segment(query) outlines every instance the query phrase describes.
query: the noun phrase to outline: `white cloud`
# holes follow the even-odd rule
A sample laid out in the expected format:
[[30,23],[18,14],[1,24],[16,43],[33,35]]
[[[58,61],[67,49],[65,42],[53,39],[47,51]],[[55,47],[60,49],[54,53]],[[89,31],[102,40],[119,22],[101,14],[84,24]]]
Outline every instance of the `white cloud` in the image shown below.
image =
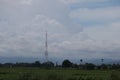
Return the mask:
[[63,2],[67,4],[68,4],[81,3],[81,4],[86,3],[94,3],[105,2],[109,0],[60,0]]
[[[57,42],[61,41],[61,40],[67,32],[64,25],[63,25],[56,20],[48,17],[44,15],[39,15],[41,14],[37,15],[31,20],[30,24],[19,26],[19,25],[14,27],[15,26],[9,26],[13,29],[10,30],[9,28],[10,33],[5,30],[4,34],[2,33],[1,32],[0,36],[2,39],[1,38],[0,52],[5,54],[1,54],[1,56],[8,56],[8,51],[9,53],[10,54],[12,55],[10,56],[34,56],[32,57],[37,56],[43,56],[44,54],[44,50],[45,30],[48,30],[48,34],[49,38],[48,38],[50,43],[53,43],[57,41]],[[49,52],[51,53],[51,49]],[[16,27],[16,29],[14,28]],[[58,41],[57,39],[58,37]]]
[[[2,14],[0,12],[0,19],[2,22],[2,23],[0,22],[0,33],[1,31],[0,38],[1,36],[0,46],[1,56],[39,56],[44,56],[44,45],[45,31],[47,28],[50,37],[52,37],[53,38],[49,40],[52,42],[56,39],[54,38],[59,36],[52,36],[55,35],[63,35],[65,31],[64,31],[65,29],[61,23],[60,21],[62,21],[62,17],[60,17],[65,15],[62,13],[67,11],[67,8],[60,3],[55,0],[50,0],[52,1],[46,0],[33,0],[35,1],[29,0],[21,0],[23,1],[18,0],[10,0],[12,1],[6,0],[2,0],[0,4],[2,4],[0,8],[1,11],[2,9]],[[22,1],[26,4],[28,5],[29,3],[33,5],[28,6],[21,4]],[[54,3],[55,5],[52,4]],[[1,18],[2,15],[2,19]]]
[[115,22],[104,25],[91,27],[85,28],[84,31],[86,33],[91,37],[94,39],[99,40],[107,40],[112,42],[117,41],[119,41],[120,39],[119,35],[120,33],[120,21],[116,22]]
[[75,10],[70,13],[70,17],[74,19],[77,19],[85,21],[90,21],[92,20],[97,21],[95,20],[100,21],[98,20],[102,21],[111,20],[117,19],[120,19],[120,14],[119,16],[120,12],[120,7],[107,7],[105,8],[95,8],[91,9],[87,8],[82,8]]
[[[94,41],[89,43],[90,45],[88,49],[87,49],[88,51],[90,47],[91,49],[91,47],[95,49],[93,50],[97,53],[99,53],[102,55],[100,56],[104,56],[107,55],[105,56],[109,58],[113,58],[113,56],[118,59],[119,56],[120,58],[120,53],[119,55],[120,51],[119,49],[120,47],[120,41],[119,43],[120,39],[119,35],[120,33],[120,29],[119,25],[120,27],[120,22],[115,22],[105,25],[103,25],[95,27],[89,27],[84,29],[84,33],[88,34],[88,36],[92,38]],[[113,55],[117,55],[116,57]]]
[[33,0],[22,0],[21,3],[24,4],[31,5]]
[[[6,0],[2,0],[2,8],[0,4],[0,12],[1,10],[0,17],[0,47],[0,55],[3,56],[38,56],[43,57],[44,55],[44,48],[45,32],[46,28],[48,32],[48,50],[51,57],[72,57],[78,58],[82,57],[84,58],[89,57],[93,58],[94,57],[104,57],[102,56],[108,57],[114,55],[111,53],[115,52],[119,52],[120,45],[119,40],[120,42],[119,36],[120,32],[119,27],[120,26],[119,22],[115,23],[117,22],[107,25],[98,27],[81,28],[82,26],[72,22],[74,17],[75,20],[77,18],[83,20],[101,20],[105,19],[106,20],[120,18],[119,14],[120,14],[119,10],[120,8],[118,7],[103,8],[91,9],[81,9],[73,11],[71,11],[70,18],[68,17],[70,10],[66,5],[62,3],[58,0]],[[71,3],[87,3],[96,2],[94,3],[100,2],[104,2],[104,0],[93,0],[89,1],[85,0],[78,0],[80,1],[74,0],[66,0],[66,2]],[[118,56],[120,54],[116,53],[117,57]]]
[[[85,58],[104,58],[119,59],[120,55],[120,49],[119,51],[120,45],[120,41],[119,43],[120,39],[119,35],[120,33],[120,22],[113,22],[115,23],[106,24],[108,25],[103,25],[95,27],[92,27],[84,28],[84,31],[73,35],[68,35],[66,39],[63,41],[59,43],[51,43],[52,45],[51,47],[52,51],[56,50],[56,53],[59,53],[60,52],[61,57],[62,55],[66,55],[66,57],[70,55],[73,57],[78,58],[82,57]],[[65,54],[62,54],[63,53]]]

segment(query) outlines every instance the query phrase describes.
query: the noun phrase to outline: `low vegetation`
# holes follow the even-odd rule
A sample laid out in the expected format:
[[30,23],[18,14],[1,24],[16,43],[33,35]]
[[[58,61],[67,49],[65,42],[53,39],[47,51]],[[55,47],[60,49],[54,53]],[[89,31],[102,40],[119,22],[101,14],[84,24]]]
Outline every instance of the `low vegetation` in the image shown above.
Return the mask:
[[38,61],[33,62],[35,63],[8,63],[0,64],[0,80],[120,80],[120,64],[103,64],[103,60],[102,59],[102,63],[101,65],[97,65],[90,63],[84,63],[83,65],[82,61],[83,61],[81,58],[80,62],[81,62],[80,64],[76,64],[71,62],[68,60],[64,60],[61,65],[58,65],[56,62],[56,66],[53,62],[48,61],[50,62],[41,63]]
[[0,80],[120,80],[120,72],[119,70],[115,71],[111,70],[84,70],[68,69],[48,69],[32,68],[25,68],[19,67],[21,68],[0,68]]

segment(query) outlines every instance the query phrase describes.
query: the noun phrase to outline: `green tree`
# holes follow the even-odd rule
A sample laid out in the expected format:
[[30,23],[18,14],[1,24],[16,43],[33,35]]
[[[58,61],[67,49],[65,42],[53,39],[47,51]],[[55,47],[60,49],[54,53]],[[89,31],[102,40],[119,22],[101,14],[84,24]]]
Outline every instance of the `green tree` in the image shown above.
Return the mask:
[[104,60],[103,57],[101,60],[101,61],[103,65]]
[[86,69],[89,70],[93,70],[95,67],[95,65],[91,63],[86,63],[85,66]]
[[80,59],[81,64],[82,64],[83,60],[84,59]]
[[39,61],[35,61],[33,65],[36,67],[40,67],[41,63]]
[[69,68],[67,67],[72,67],[72,62],[70,62],[70,61],[66,59],[66,61],[65,59],[62,63],[62,67]]

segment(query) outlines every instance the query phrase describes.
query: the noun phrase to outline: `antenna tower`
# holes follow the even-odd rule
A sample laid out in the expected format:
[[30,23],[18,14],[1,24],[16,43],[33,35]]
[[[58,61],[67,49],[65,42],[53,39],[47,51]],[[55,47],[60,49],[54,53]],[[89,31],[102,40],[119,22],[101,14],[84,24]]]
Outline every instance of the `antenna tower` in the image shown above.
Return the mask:
[[47,63],[48,61],[48,49],[47,38],[47,30],[46,32],[46,36],[45,47],[45,57]]

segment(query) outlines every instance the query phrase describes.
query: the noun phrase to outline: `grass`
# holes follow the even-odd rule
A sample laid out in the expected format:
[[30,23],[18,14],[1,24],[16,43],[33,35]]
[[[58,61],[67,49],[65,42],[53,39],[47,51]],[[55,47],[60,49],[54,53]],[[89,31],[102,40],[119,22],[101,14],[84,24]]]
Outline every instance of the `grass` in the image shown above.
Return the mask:
[[62,70],[52,69],[53,70],[49,69],[49,70],[37,68],[10,68],[12,69],[8,68],[0,68],[0,80],[120,80],[120,71],[103,70],[82,70],[68,69],[64,70],[66,69]]

